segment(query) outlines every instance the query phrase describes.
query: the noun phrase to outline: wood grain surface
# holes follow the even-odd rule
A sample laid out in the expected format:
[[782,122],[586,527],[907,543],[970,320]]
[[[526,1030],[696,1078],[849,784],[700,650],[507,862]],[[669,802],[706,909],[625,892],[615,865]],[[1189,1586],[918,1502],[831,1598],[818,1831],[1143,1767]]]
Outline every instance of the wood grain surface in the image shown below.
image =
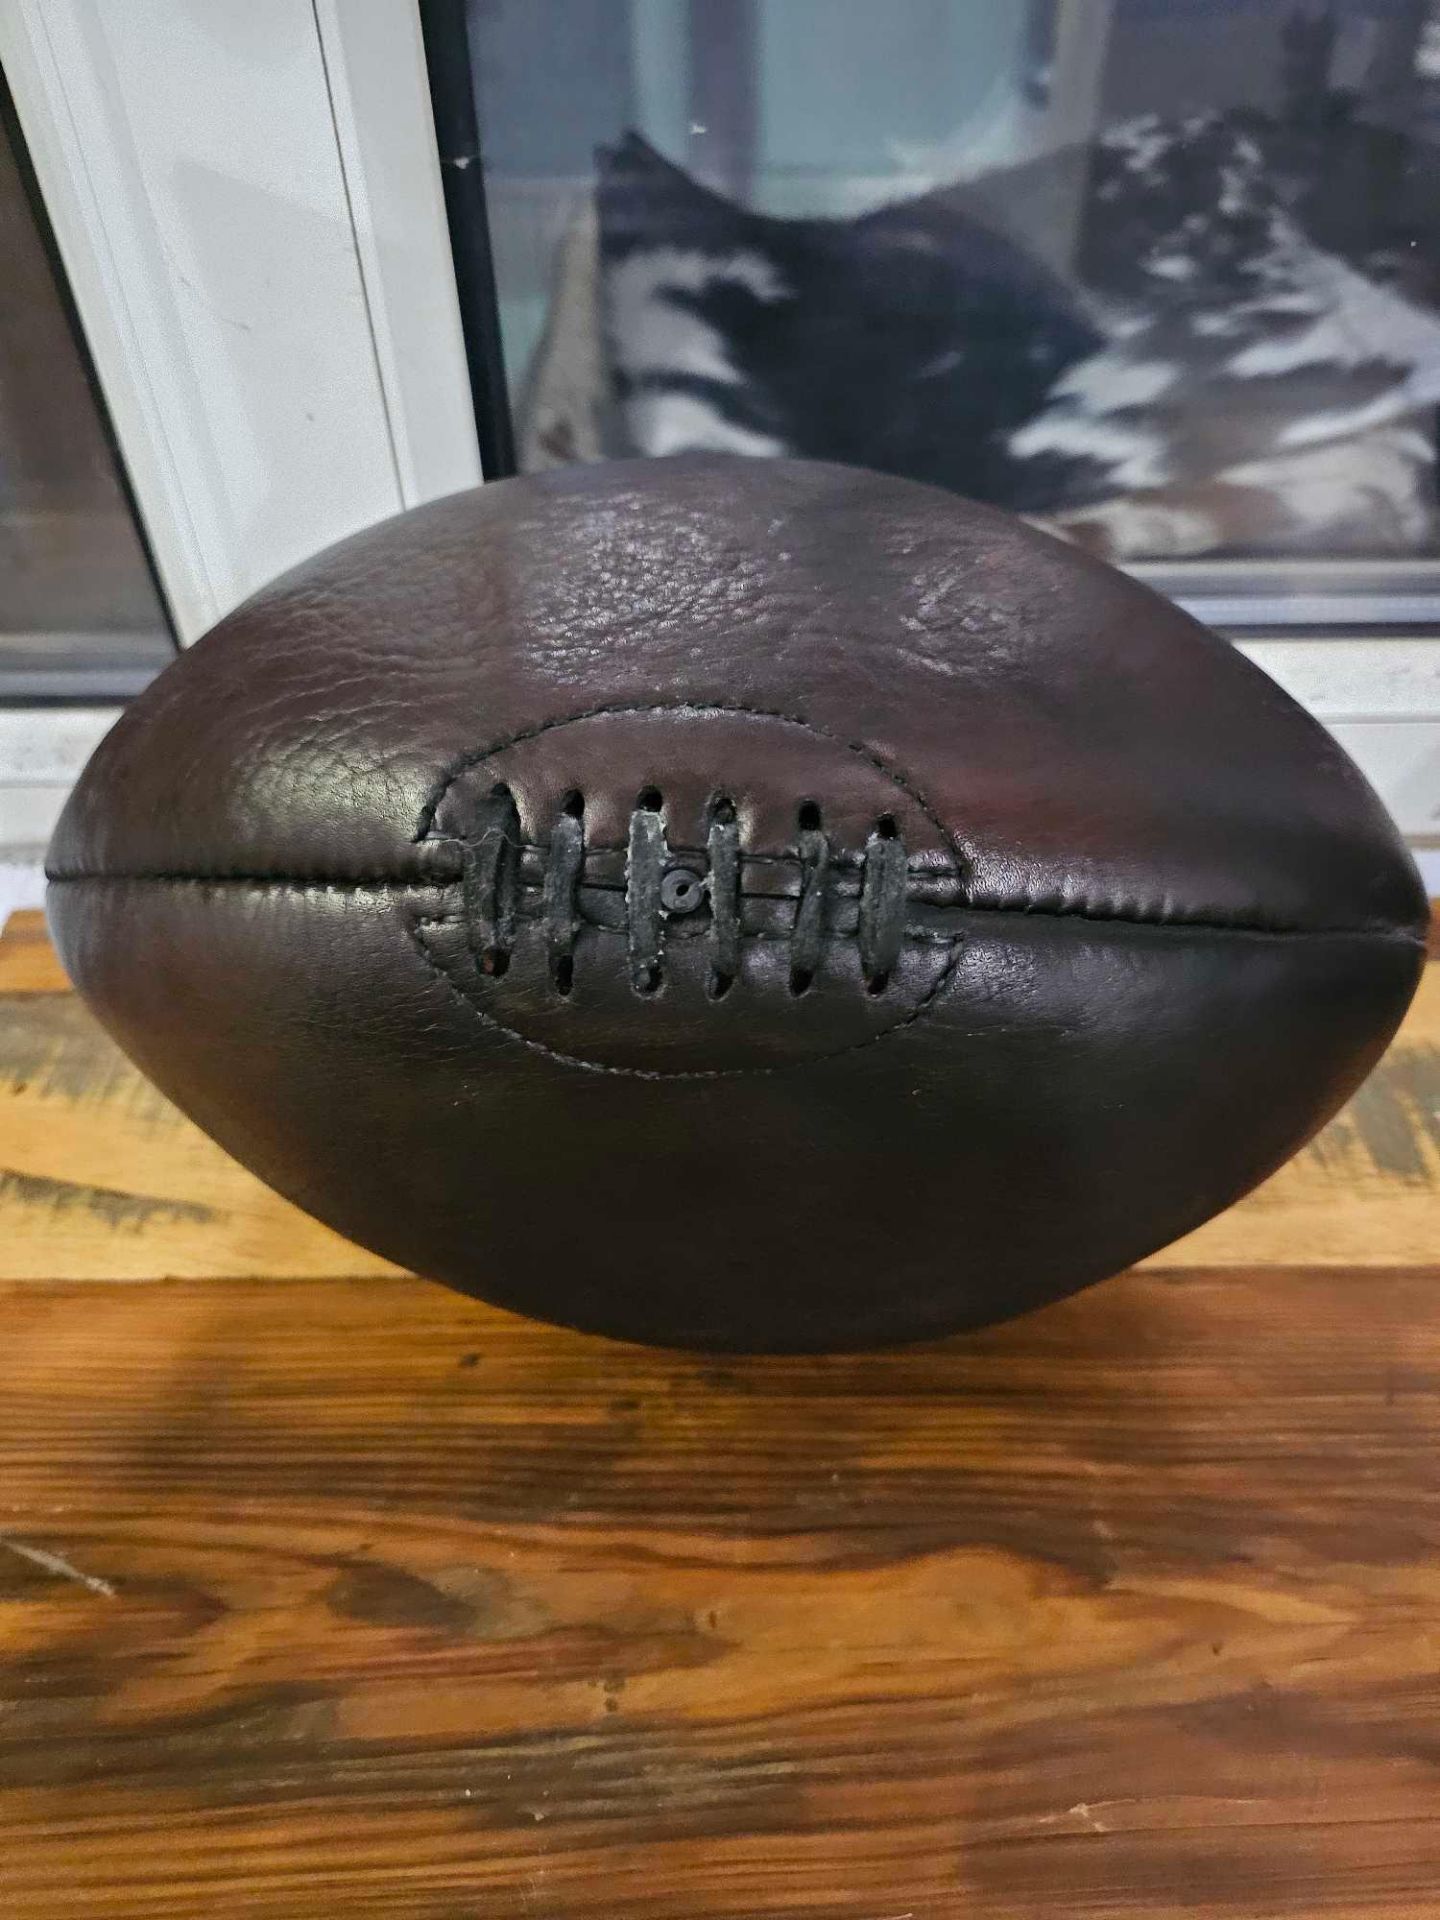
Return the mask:
[[11,1920],[387,1915],[399,1920],[891,1920],[1440,1915],[1440,981],[1433,975],[1394,1053],[1347,1113],[1259,1195],[1142,1269],[1002,1329],[896,1354],[723,1361],[645,1351],[534,1326],[386,1269],[267,1195],[146,1088],[87,1021],[30,921],[0,950],[0,1917]]

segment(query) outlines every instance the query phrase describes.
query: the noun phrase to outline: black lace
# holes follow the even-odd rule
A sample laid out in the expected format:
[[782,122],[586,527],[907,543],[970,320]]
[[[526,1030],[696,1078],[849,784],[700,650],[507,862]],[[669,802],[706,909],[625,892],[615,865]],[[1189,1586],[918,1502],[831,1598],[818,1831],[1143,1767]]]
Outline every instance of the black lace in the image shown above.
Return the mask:
[[711,915],[712,954],[709,990],[713,998],[722,998],[729,990],[739,972],[741,870],[738,820],[733,802],[722,796],[712,805],[707,835],[708,887]]
[[640,795],[631,817],[625,875],[626,914],[631,984],[638,993],[647,994],[657,991],[661,983],[662,882],[666,856],[661,794],[651,788]]
[[[508,788],[497,786],[477,804],[463,846],[463,890],[472,947],[481,972],[500,978],[508,968],[519,922],[524,846],[517,806]],[[625,923],[631,987],[642,996],[656,993],[663,983],[664,884],[670,855],[665,836],[662,795],[646,788],[632,810],[625,854]],[[903,948],[909,877],[908,857],[895,819],[887,814],[875,822],[861,858],[857,934],[862,974],[871,994],[885,993]],[[575,948],[581,925],[579,896],[586,856],[583,797],[574,792],[566,797],[543,852],[541,910],[551,979],[562,996],[572,989]],[[740,975],[742,856],[737,808],[723,795],[711,805],[707,827],[703,889],[709,906],[710,994],[722,999]],[[797,997],[809,991],[820,968],[830,908],[832,872],[837,859],[815,803],[807,801],[798,810],[795,851],[801,876],[790,934],[790,989]]]
[[496,978],[506,973],[515,940],[519,904],[520,822],[513,797],[506,787],[498,786],[476,806],[472,832],[465,842],[462,867],[464,903],[471,944],[481,971]]
[[580,923],[578,896],[585,855],[582,797],[576,792],[568,796],[552,831],[543,887],[543,914],[551,975],[558,990],[564,995],[570,991],[573,974],[573,954]]
[[908,879],[907,856],[894,819],[887,815],[878,820],[867,841],[864,859],[858,933],[861,965],[870,993],[883,993],[900,954],[904,933],[904,912]]
[[792,934],[790,984],[792,993],[800,995],[809,989],[819,965],[825,928],[826,887],[830,862],[830,845],[821,826],[820,809],[807,801],[800,810],[797,838],[801,872],[801,881]]

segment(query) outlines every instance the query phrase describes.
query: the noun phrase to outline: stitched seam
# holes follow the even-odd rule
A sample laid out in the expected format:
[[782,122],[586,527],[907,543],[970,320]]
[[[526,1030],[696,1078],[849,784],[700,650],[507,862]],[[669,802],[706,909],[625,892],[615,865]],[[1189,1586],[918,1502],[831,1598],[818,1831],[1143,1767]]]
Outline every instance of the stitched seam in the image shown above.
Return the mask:
[[367,890],[382,891],[442,891],[461,882],[459,866],[453,876],[409,877],[395,875],[351,876],[304,875],[274,872],[186,872],[165,870],[118,872],[84,871],[46,874],[48,884],[99,883],[103,884],[144,882],[159,884],[211,886],[251,886],[259,889],[353,891]]
[[772,1076],[800,1070],[862,1051],[908,1028],[926,1014],[953,976],[961,944],[958,939],[949,942],[950,953],[924,994],[903,1018],[878,1032],[843,1047],[770,1066],[750,1066],[725,1069],[663,1070],[621,1067],[566,1053],[509,1027],[483,1008],[453,978],[443,964],[431,952],[422,934],[426,928],[459,922],[464,916],[421,916],[414,924],[412,945],[451,993],[488,1027],[521,1045],[560,1064],[610,1076],[659,1081],[684,1080],[708,1081],[757,1076]]
[[[551,719],[457,758],[441,775],[423,805],[413,843],[422,843],[433,827],[435,815],[450,786],[469,767],[558,728],[606,715],[662,713],[743,714],[793,725],[855,753],[892,782],[920,808],[945,843],[959,847],[957,837],[947,829],[924,796],[897,770],[862,742],[851,741],[795,714],[738,703],[701,703],[679,700],[661,703],[619,703],[595,706],[579,713]],[[962,858],[971,858],[962,847]]]
[[[81,869],[68,873],[47,873],[48,880],[127,878],[221,881],[304,881],[307,876],[274,870],[240,869],[201,871],[170,869],[101,870]],[[446,875],[408,877],[384,873],[363,873],[351,876],[316,876],[322,884],[419,886],[451,883]],[[932,861],[918,853],[908,867],[914,880],[962,881],[965,871],[958,863]],[[783,867],[799,870],[801,861],[795,852],[775,853],[744,849],[742,865]],[[459,836],[434,837],[423,844],[454,857],[454,879],[460,878],[463,841]],[[829,867],[857,875],[863,868],[863,855],[836,848],[830,854]],[[586,842],[586,857],[623,859],[629,850],[624,844]],[[667,844],[667,851],[674,859],[700,861],[708,857],[706,848]],[[517,853],[542,860],[552,852],[548,842],[523,841],[517,844]],[[601,884],[587,879],[586,885]]]
[[[946,844],[953,845],[969,865],[973,859],[910,780],[864,743],[848,739],[799,716],[736,702],[721,704],[680,700],[666,703],[618,703],[597,705],[576,714],[552,718],[452,760],[428,794],[412,844],[426,844],[440,805],[451,785],[464,771],[494,755],[565,726],[605,715],[661,713],[744,714],[792,725],[851,751],[900,788],[919,808]],[[966,901],[954,910],[978,914],[1076,920],[1092,924],[1296,938],[1351,937],[1389,939],[1425,949],[1425,934],[1394,925],[1304,927],[1255,921],[1225,921],[1112,913],[1081,907],[1049,907],[1022,901],[1005,903]],[[442,890],[459,882],[459,872],[453,878],[363,877],[349,878],[307,877],[273,873],[194,874],[161,871],[109,874],[83,871],[71,874],[46,874],[50,884],[84,882],[148,882],[207,885],[245,884],[286,887],[301,891]],[[963,878],[963,871],[931,868],[941,878]],[[784,859],[788,856],[746,855],[746,859]],[[451,844],[448,838],[428,845]]]
[[[949,933],[927,926],[907,926],[904,930],[905,940],[920,944],[948,946],[963,936],[961,932]],[[739,935],[743,942],[793,944],[793,931],[788,928],[758,927],[745,930]],[[627,939],[629,931],[626,926],[588,920],[583,925],[584,934],[613,939]],[[828,928],[819,937],[825,945],[838,948],[853,946],[857,941],[857,932]],[[546,923],[540,911],[522,911],[519,918],[527,928],[543,932]],[[448,914],[421,915],[425,924],[458,923],[464,916]],[[682,946],[701,943],[707,937],[702,933],[674,935]]]
[[[1394,940],[1424,948],[1427,938],[1413,929],[1382,923],[1371,925],[1337,925],[1313,927],[1245,921],[1223,921],[1178,917],[1164,918],[1104,912],[1086,908],[1054,908],[1025,902],[1003,903],[970,900],[937,910],[985,916],[1051,920],[1076,920],[1087,924],[1227,934],[1265,935],[1280,938],[1370,938]],[[147,871],[105,873],[86,871],[47,875],[48,884],[146,884],[212,886],[250,886],[260,889],[348,892],[358,891],[443,892],[459,884],[460,877],[423,879],[394,876],[347,878],[258,873],[190,873]]]

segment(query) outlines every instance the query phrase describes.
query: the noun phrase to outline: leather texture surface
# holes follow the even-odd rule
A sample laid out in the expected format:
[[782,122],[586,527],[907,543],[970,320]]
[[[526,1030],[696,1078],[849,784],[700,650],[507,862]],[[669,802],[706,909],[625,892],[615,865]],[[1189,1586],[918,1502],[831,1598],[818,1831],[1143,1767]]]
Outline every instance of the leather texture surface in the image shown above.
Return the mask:
[[157,681],[103,743],[73,796],[51,847],[50,919],[70,973],[108,1028],[165,1092],[270,1183],[359,1241],[460,1288],[547,1318],[643,1340],[741,1348],[823,1348],[912,1339],[997,1319],[1085,1285],[1184,1232],[1272,1171],[1355,1089],[1397,1026],[1419,974],[1427,902],[1381,804],[1329,736],[1232,648],[1133,582],[1004,516],[919,486],[843,468],[719,458],[614,464],[495,484],[400,517],[323,554],[241,608]]

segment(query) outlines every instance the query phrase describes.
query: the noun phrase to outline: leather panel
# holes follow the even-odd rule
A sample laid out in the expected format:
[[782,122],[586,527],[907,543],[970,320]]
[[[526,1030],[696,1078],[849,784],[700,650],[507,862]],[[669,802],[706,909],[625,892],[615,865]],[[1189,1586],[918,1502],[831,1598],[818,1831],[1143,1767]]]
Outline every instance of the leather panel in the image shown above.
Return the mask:
[[[411,879],[429,871],[412,832],[439,775],[459,759],[599,705],[758,707],[863,744],[923,791],[973,859],[973,899],[987,905],[1279,925],[1418,926],[1425,911],[1418,881],[1380,804],[1346,756],[1300,708],[1230,646],[1133,581],[1009,517],[920,485],[820,464],[707,457],[574,468],[452,496],[342,542],[256,596],[174,665],[118,723],[67,808],[51,853],[55,871],[266,872]],[[629,796],[635,770],[616,768],[616,788]]]
[[1272,1171],[1345,1100],[1383,1049],[1413,990],[1421,957],[1408,941],[1118,927],[1039,917],[980,915],[933,1017],[849,1055],[768,1074],[665,1081],[560,1064],[497,1032],[423,962],[408,932],[406,904],[379,890],[120,885],[56,887],[50,913],[77,983],[119,1043],[200,1126],[302,1207],[399,1262],[517,1310],[646,1341],[746,1349],[862,1346],[923,1337],[1012,1315],[1114,1271],[1188,1230]]

